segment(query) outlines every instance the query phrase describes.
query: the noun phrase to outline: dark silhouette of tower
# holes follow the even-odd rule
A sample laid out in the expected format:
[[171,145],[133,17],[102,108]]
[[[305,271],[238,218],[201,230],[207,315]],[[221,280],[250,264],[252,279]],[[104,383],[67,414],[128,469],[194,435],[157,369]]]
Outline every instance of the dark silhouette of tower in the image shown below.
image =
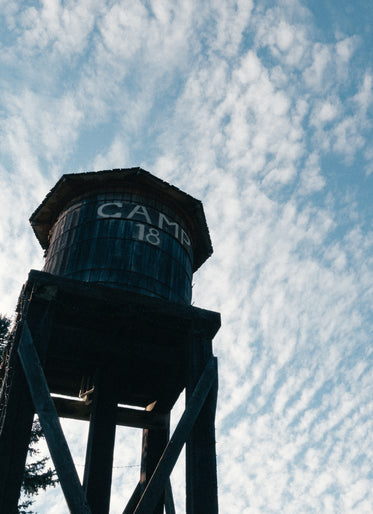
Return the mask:
[[[169,476],[182,448],[186,444],[186,514],[218,514],[214,418],[217,392],[217,364],[212,352],[212,340],[220,326],[220,314],[191,306],[192,275],[213,252],[201,202],[139,168],[64,175],[30,218],[33,229],[46,254],[44,271],[31,270],[19,298],[16,323],[2,368],[0,406],[0,512],[12,514],[16,511],[34,413],[38,414],[69,510],[73,513],[106,514],[109,509],[115,429],[118,424],[143,429],[140,479],[132,495],[123,505],[125,514],[171,514],[175,512]],[[59,422],[59,417],[86,420],[90,422],[83,486],[79,480]],[[185,410],[174,432],[170,436],[169,419],[172,408],[184,388],[186,400]]]

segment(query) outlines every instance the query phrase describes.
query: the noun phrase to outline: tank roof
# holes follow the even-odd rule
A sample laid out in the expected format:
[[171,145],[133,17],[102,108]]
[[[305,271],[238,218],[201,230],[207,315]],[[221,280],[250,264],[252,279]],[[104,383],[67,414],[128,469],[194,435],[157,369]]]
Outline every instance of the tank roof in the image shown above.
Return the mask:
[[49,244],[49,233],[60,213],[67,205],[78,198],[99,192],[108,192],[129,189],[144,193],[149,192],[155,193],[158,198],[182,213],[189,230],[193,242],[194,256],[193,272],[197,270],[212,253],[212,246],[202,203],[188,194],[158,178],[142,168],[132,168],[107,170],[91,172],[64,174],[46,196],[40,205],[30,217],[30,222],[36,236],[43,249],[47,249]]

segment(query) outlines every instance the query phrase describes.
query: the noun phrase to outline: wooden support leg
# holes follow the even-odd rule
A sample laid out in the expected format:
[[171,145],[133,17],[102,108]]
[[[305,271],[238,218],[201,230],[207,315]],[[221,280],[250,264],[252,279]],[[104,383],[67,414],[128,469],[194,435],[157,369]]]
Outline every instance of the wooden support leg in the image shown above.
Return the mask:
[[89,432],[87,448],[84,481],[83,485],[87,495],[87,499],[93,514],[106,514],[109,512],[113,461],[113,455],[115,439],[117,405],[114,394],[114,389],[108,376],[104,370],[100,370],[97,374],[94,381],[94,388]]
[[[167,444],[169,437],[169,416],[168,418],[168,425],[166,429],[144,429],[143,432],[142,455],[141,466],[141,473],[140,482],[142,486],[142,492],[144,492],[145,488],[154,472],[158,463]],[[164,492],[160,498],[157,505],[152,514],[163,514],[164,506]]]
[[0,437],[0,513],[18,514],[17,508],[25,466],[34,414],[34,408],[27,385],[17,353],[16,348],[13,348],[10,363],[10,368],[3,385],[1,400],[4,416]]
[[[218,509],[216,457],[215,432],[215,418],[218,384],[216,370],[216,377],[186,444],[186,514],[218,514]],[[186,391],[186,402],[188,403],[196,382],[207,360],[211,358],[212,350],[210,342],[196,342],[190,350],[190,354],[188,374],[188,381]]]

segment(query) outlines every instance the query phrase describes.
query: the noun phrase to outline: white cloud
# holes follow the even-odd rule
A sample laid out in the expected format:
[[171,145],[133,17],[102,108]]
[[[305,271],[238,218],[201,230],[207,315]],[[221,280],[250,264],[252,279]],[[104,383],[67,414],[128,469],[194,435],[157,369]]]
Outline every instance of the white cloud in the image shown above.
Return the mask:
[[[96,155],[95,159],[90,169],[97,170],[112,169],[123,167],[131,167],[132,165],[129,158],[127,146],[125,140],[122,140],[118,135],[111,144],[109,149],[104,155],[100,154]],[[135,165],[136,163],[132,164]]]
[[[3,152],[8,154],[16,164],[16,168],[21,169],[25,172],[30,165],[33,170],[33,181],[38,173],[35,173],[40,158],[46,159],[52,164],[70,153],[77,138],[77,133],[83,117],[82,113],[78,107],[75,100],[71,94],[65,95],[57,99],[40,95],[30,90],[26,90],[17,95],[10,94],[6,95],[8,114],[8,119],[0,124],[0,142]],[[30,155],[25,154],[26,150]]]
[[282,52],[287,51],[292,45],[294,41],[295,33],[295,28],[287,23],[283,21],[281,21],[277,29],[276,37],[277,45]]
[[127,59],[133,56],[139,49],[146,38],[147,29],[149,23],[147,10],[141,3],[136,1],[131,5],[127,5],[119,3],[113,5],[103,18],[100,27],[100,32],[104,48],[100,49],[106,54],[108,50],[116,59]]
[[328,47],[319,43],[314,46],[312,53],[313,62],[304,72],[303,76],[305,81],[306,86],[314,89],[319,91],[325,88],[327,79],[326,74],[330,68],[330,64],[332,60],[332,56],[330,51]]
[[32,56],[40,52],[48,52],[47,58],[55,61],[59,59],[67,59],[84,51],[88,42],[88,37],[94,25],[95,15],[99,14],[100,8],[99,2],[92,0],[81,2],[69,2],[64,5],[58,0],[42,1],[38,6],[32,6],[25,9],[20,8],[17,13],[13,12],[13,21],[16,25],[18,34],[17,49],[20,54],[26,56]]
[[372,79],[372,75],[367,72],[364,77],[363,82],[358,93],[354,97],[353,99],[356,103],[360,109],[361,113],[366,113],[371,106],[373,102]]
[[304,169],[301,172],[301,177],[300,190],[301,194],[308,195],[322,190],[326,183],[324,179],[321,174],[320,157],[315,153],[313,153],[308,156]]
[[336,53],[338,58],[344,63],[348,63],[350,60],[356,48],[359,43],[359,36],[352,36],[354,37],[349,37],[341,40],[336,43]]
[[321,101],[316,104],[314,112],[312,118],[312,123],[318,126],[323,125],[334,120],[340,111],[340,106],[334,101]]
[[333,146],[333,150],[337,153],[339,153],[347,158],[347,162],[351,162],[355,154],[364,147],[365,142],[365,138],[363,137],[359,128],[359,120],[354,116],[348,116],[335,125],[333,132],[334,139]]
[[255,3],[251,0],[237,0],[233,2],[213,2],[212,5],[213,20],[216,25],[215,30],[209,42],[213,50],[221,52],[228,56],[234,56],[237,52],[242,41],[243,35]]

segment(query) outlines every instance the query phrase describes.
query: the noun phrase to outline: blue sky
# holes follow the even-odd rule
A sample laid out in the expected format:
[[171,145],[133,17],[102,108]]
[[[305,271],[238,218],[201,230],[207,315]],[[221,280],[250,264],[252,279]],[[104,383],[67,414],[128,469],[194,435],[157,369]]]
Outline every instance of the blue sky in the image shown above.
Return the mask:
[[[369,1],[225,0],[203,1],[24,1],[0,0],[0,178],[1,312],[11,314],[29,269],[42,269],[43,257],[27,219],[63,173],[140,166],[203,201],[215,252],[194,277],[194,305],[222,312],[223,325],[215,341],[215,352],[219,359],[220,383],[217,428],[220,511],[224,513],[371,513],[373,509],[373,381],[372,324],[373,269],[372,196],[373,191],[372,92],[373,4]],[[139,431],[118,429],[111,512],[120,512],[138,476]],[[63,422],[80,473],[84,457],[85,424]],[[36,512],[62,514],[68,511],[58,489],[39,496]],[[172,474],[178,512],[184,511],[182,462]]]

